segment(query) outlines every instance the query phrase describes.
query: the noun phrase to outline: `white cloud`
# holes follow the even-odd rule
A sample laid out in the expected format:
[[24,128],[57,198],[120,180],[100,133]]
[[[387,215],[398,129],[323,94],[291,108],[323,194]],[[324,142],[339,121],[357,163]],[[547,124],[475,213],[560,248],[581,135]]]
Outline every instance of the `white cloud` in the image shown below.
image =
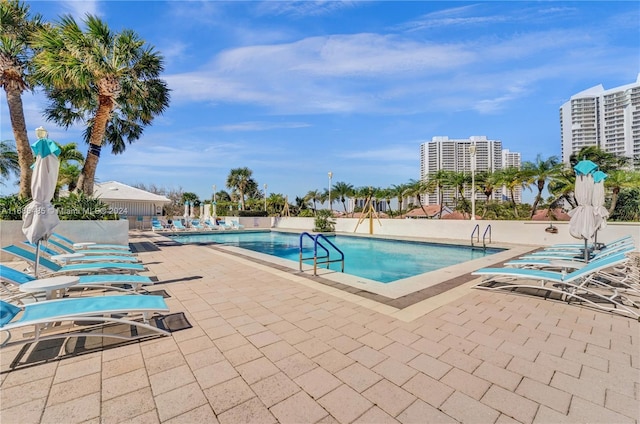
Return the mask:
[[95,0],[68,0],[60,2],[61,8],[67,13],[73,16],[76,21],[79,22],[83,20],[87,14],[96,15],[100,15],[101,13],[99,5],[99,1]]
[[311,126],[310,124],[301,122],[262,122],[255,121],[251,122],[243,122],[241,123],[224,125],[217,128],[223,131],[261,131],[277,129],[293,129],[309,127]]

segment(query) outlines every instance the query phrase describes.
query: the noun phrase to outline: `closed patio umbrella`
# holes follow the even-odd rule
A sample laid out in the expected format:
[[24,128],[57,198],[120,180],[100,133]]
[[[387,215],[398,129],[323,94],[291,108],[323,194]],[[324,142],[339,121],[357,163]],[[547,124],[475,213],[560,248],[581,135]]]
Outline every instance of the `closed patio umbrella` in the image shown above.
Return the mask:
[[36,245],[36,258],[34,270],[34,275],[38,278],[38,266],[41,240],[47,240],[59,222],[58,213],[51,203],[56,187],[59,170],[59,160],[60,148],[54,141],[47,138],[48,134],[44,128],[40,127],[35,131],[39,139],[30,146],[36,158],[33,168],[31,183],[31,188],[33,200],[26,207],[23,213],[23,225],[22,230],[28,241]]
[[585,246],[584,257],[586,262],[588,262],[589,253],[587,244],[589,239],[594,237],[598,225],[592,202],[594,183],[593,173],[597,170],[597,165],[591,161],[583,160],[578,163],[574,168],[576,175],[576,179],[574,193],[578,206],[569,212],[571,218],[569,224],[569,232],[575,238],[584,240]]
[[592,199],[592,203],[596,220],[596,231],[594,237],[594,245],[597,245],[597,235],[598,231],[606,227],[606,220],[609,215],[609,211],[604,207],[605,197],[605,193],[604,182],[608,175],[599,170],[593,173],[594,181],[594,185]]

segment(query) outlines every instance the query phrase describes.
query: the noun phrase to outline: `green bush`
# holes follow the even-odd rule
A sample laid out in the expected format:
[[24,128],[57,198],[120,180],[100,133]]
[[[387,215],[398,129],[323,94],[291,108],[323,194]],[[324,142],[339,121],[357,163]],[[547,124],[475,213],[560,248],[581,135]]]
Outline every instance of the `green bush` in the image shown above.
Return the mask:
[[303,209],[299,211],[298,217],[312,217],[314,216],[313,211],[314,210],[308,209]]
[[[120,217],[112,211],[109,205],[96,198],[89,197],[83,194],[76,194],[72,193],[67,197],[57,199],[52,202],[58,213],[60,220],[116,220]],[[21,198],[16,195],[11,196],[0,197],[0,220],[22,220],[23,211],[27,205],[31,202],[31,198]]]
[[238,214],[233,216],[246,217],[264,217],[269,216],[267,212],[263,210],[239,210],[241,211],[236,211]]
[[87,196],[83,193],[76,194],[71,192],[68,197],[63,197],[52,202],[58,211],[59,218],[62,220],[115,220],[119,219],[119,215],[114,212],[109,205],[101,201],[100,199]]
[[16,195],[12,196],[0,197],[0,220],[21,220],[23,211],[26,206],[32,199],[26,198],[22,198]]
[[331,232],[335,231],[335,221],[333,221],[332,211],[323,209],[317,211],[317,215],[315,221],[315,227],[312,231],[319,232]]

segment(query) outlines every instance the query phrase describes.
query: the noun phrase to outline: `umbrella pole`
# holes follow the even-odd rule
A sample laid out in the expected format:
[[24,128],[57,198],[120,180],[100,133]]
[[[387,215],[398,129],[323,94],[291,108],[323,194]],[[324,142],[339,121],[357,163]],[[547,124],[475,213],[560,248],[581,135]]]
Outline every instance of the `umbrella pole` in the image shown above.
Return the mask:
[[585,263],[588,263],[589,261],[589,254],[588,245],[588,241],[589,240],[585,239],[584,250],[584,255]]
[[39,240],[36,245],[36,253],[34,271],[34,276],[37,280],[38,278],[38,273],[39,261],[40,249],[40,245],[41,241]]

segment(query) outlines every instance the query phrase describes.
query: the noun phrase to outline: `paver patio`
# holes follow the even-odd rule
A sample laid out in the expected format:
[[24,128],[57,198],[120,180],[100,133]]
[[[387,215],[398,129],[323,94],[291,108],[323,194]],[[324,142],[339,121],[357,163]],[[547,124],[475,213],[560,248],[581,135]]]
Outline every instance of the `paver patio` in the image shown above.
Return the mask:
[[[638,423],[640,416],[640,323],[631,319],[537,298],[475,290],[466,285],[444,301],[430,298],[412,307],[413,313],[421,307],[426,313],[410,320],[390,307],[316,283],[312,280],[202,246],[184,245],[138,253],[148,269],[160,282],[153,290],[165,290],[171,297],[165,299],[173,312],[184,312],[192,327],[174,332],[171,337],[157,338],[37,362],[22,354],[20,346],[0,350],[0,420],[3,424],[96,422],[231,423],[383,423],[509,423]],[[132,243],[151,240],[154,234],[132,233]],[[19,366],[11,365],[16,359],[25,363]]]

